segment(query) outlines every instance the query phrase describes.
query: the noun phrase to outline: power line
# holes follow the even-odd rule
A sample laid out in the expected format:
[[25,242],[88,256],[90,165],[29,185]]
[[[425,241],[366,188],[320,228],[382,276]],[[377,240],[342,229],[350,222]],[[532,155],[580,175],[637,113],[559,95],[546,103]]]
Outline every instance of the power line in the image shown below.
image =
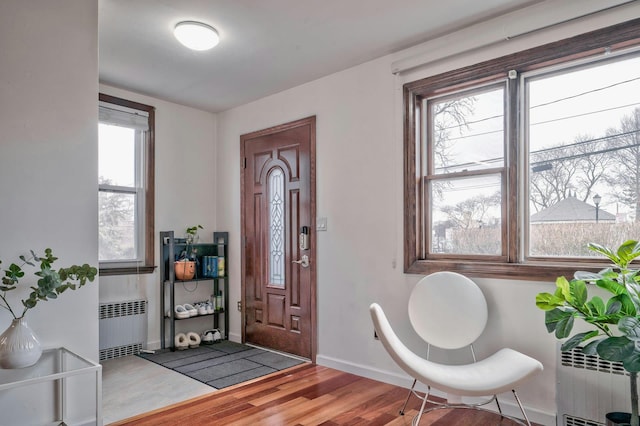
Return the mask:
[[530,154],[537,154],[566,148],[573,147],[589,143],[598,142],[619,137],[631,135],[640,132],[640,129],[636,129],[631,131],[609,135],[597,138],[594,138],[582,141],[575,142],[571,144],[567,144],[553,147],[546,148],[531,152]]
[[[497,115],[491,116],[478,119],[473,121],[469,121],[464,123],[464,126],[467,126],[471,124],[474,124],[498,118],[502,118],[505,114],[499,114]],[[461,125],[454,125],[456,126],[445,127],[439,130],[447,130],[454,129],[462,127]]]
[[634,144],[617,147],[614,147],[586,153],[575,154],[567,156],[555,158],[548,160],[543,160],[536,162],[530,162],[529,165],[540,164],[544,164],[561,161],[568,160],[585,157],[594,156],[592,155],[607,153],[640,146],[640,142]]
[[[547,148],[530,152],[530,156],[534,156],[545,152],[592,143],[640,133],[640,129],[636,129],[628,132],[624,132],[606,136],[554,147]],[[640,144],[632,144],[620,147],[616,147],[606,150],[595,151],[587,153],[583,153],[573,156],[566,156],[532,162],[529,163],[529,165],[543,164],[563,160],[582,157],[596,154],[640,146]],[[454,168],[458,169],[462,169],[477,165],[477,162],[466,162],[468,163],[463,163],[436,168],[436,170],[441,170]],[[496,163],[505,161],[503,156],[495,158],[482,160],[483,163]]]
[[640,105],[640,103],[634,103],[608,108],[594,111],[562,117],[554,119],[532,123],[529,125],[531,126],[550,123],[550,122],[563,121],[561,120],[576,118],[588,115],[604,112],[625,108],[633,106]]
[[620,85],[632,82],[640,79],[640,77],[636,77],[631,79],[618,82],[612,84],[576,94],[544,103],[540,104],[530,107],[532,109],[557,103],[562,101],[571,99],[611,88]]
[[[544,103],[532,106],[528,109],[533,109],[571,99],[611,88],[620,85],[629,83],[635,81],[640,80],[640,77],[636,77],[631,79],[621,81],[597,88],[583,92]],[[503,114],[500,114],[479,119],[474,121],[466,122],[465,125],[473,124],[497,118],[503,117]],[[446,127],[440,130],[447,130],[462,127],[458,125],[459,126],[454,126]]]
[[[528,126],[532,127],[538,125],[570,119],[615,110],[640,105],[640,103],[634,103],[630,104],[622,105],[619,106],[597,110],[584,113],[567,116],[533,123]],[[447,141],[453,141],[475,137],[487,135],[492,134],[502,133],[505,131],[502,129],[496,130],[478,133],[455,137],[448,138]],[[493,118],[497,117],[501,117],[503,115],[491,117]]]

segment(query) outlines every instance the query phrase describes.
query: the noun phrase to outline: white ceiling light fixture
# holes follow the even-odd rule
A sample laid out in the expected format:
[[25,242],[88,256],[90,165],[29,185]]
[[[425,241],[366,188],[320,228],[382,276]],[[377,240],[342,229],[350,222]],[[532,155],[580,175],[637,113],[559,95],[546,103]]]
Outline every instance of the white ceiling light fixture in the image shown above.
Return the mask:
[[212,27],[204,23],[193,21],[185,21],[177,23],[174,29],[174,34],[177,40],[189,49],[200,51],[208,50],[216,46],[219,42],[219,36],[216,30]]

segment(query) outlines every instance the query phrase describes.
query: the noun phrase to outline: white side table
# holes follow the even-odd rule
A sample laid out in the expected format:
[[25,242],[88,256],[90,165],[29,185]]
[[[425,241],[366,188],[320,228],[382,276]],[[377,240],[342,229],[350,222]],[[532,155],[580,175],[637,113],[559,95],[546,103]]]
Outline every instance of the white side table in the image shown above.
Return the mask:
[[67,396],[66,381],[69,377],[86,374],[95,374],[95,397],[96,405],[95,409],[96,425],[102,426],[102,366],[86,359],[72,352],[64,347],[44,350],[42,356],[36,364],[30,367],[19,369],[0,369],[0,391],[15,388],[22,387],[44,382],[55,381],[56,397],[56,420],[53,424],[59,425],[64,424],[67,419]]

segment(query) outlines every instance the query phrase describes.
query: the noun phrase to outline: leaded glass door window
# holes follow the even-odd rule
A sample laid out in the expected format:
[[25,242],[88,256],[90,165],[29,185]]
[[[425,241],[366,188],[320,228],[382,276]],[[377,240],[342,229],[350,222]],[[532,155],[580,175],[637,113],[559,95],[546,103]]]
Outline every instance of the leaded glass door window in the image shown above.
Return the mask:
[[272,286],[285,287],[285,249],[284,245],[285,239],[285,210],[284,187],[284,174],[281,168],[274,168],[270,174],[268,180],[269,223],[269,281]]

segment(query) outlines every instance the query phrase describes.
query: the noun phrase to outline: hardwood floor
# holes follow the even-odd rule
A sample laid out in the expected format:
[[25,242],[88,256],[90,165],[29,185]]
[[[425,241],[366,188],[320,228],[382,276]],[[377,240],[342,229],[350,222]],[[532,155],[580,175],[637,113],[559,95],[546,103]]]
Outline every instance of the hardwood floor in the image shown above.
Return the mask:
[[[397,414],[407,395],[406,389],[383,383],[325,367],[310,364],[306,364],[227,389],[112,424],[114,426],[134,425],[138,426],[185,425],[193,426],[204,425],[260,425],[273,426],[296,425],[350,426],[357,425],[384,425],[393,426],[410,425],[419,408],[419,400],[412,396],[404,416]],[[458,409],[454,410],[436,410],[423,416],[419,426],[446,426],[450,425],[471,426],[512,426],[517,424],[509,419],[501,419],[499,415],[475,410]]]

